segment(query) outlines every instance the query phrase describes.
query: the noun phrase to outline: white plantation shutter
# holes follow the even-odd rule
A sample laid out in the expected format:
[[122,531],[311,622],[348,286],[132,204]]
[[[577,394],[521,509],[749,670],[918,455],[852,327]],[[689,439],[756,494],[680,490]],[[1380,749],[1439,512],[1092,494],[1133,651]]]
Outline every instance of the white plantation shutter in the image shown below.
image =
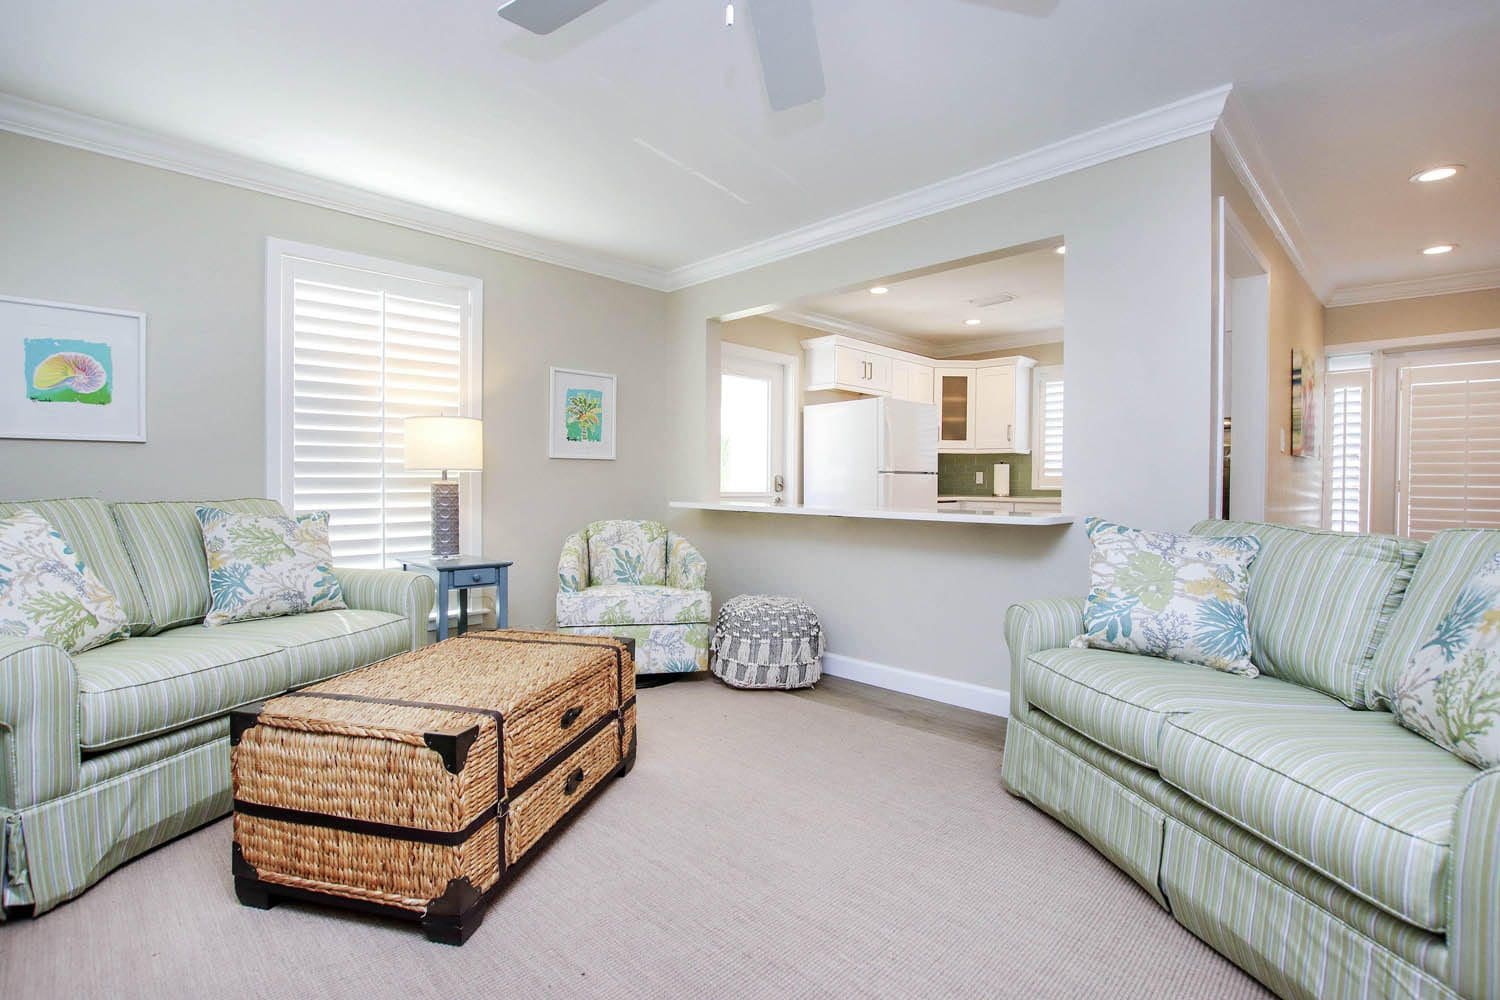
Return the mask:
[[1360,371],[1334,371],[1328,375],[1328,415],[1325,448],[1325,525],[1332,530],[1350,532],[1367,531],[1369,512],[1369,459],[1371,416],[1371,374],[1367,369]]
[[1063,436],[1064,382],[1062,366],[1040,366],[1035,369],[1035,405],[1034,438],[1032,449],[1032,469],[1033,489],[1063,489]]
[[[387,567],[403,555],[430,549],[430,482],[438,473],[404,470],[403,421],[411,415],[479,415],[471,403],[477,372],[474,321],[477,281],[457,276],[411,277],[412,268],[396,263],[361,260],[359,267],[307,258],[310,248],[298,248],[298,254],[281,254],[282,299],[280,314],[281,382],[267,391],[272,423],[281,427],[272,449],[272,493],[297,512],[329,510],[334,561],[343,566]],[[464,484],[462,533],[466,550],[477,544],[477,475]]]
[[1400,373],[1402,416],[1399,479],[1398,531],[1419,539],[1428,538],[1441,529],[1456,527],[1500,528],[1500,362],[1478,362],[1406,367]]

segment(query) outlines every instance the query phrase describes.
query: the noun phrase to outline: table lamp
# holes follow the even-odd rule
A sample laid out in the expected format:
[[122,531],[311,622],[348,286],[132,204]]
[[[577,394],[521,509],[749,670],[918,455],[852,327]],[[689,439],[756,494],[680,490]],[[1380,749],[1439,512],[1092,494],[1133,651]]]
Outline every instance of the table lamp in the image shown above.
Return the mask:
[[442,479],[431,483],[431,542],[433,556],[454,556],[460,552],[459,514],[459,481],[448,478],[448,471],[476,471],[482,469],[482,421],[475,418],[443,416],[408,417],[404,422],[404,465],[407,470],[418,471],[441,470]]

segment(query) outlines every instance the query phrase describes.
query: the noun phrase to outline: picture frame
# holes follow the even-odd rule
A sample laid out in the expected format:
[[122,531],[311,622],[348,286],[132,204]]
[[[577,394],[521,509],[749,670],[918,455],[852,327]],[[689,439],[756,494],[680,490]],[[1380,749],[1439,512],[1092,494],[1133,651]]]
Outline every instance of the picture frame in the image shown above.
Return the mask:
[[617,380],[615,375],[554,366],[549,371],[548,458],[568,459],[613,460],[616,456],[617,422]]
[[0,438],[144,443],[146,439],[146,316],[143,312],[0,295]]

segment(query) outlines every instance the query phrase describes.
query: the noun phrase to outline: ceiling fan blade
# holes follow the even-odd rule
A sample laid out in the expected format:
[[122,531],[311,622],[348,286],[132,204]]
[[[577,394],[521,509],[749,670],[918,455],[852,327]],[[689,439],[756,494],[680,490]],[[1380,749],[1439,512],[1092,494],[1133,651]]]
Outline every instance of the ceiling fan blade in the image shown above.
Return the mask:
[[825,95],[825,82],[810,0],[751,0],[749,7],[753,32],[768,101],[773,110],[781,111],[819,100]]
[[605,0],[502,0],[497,10],[498,15],[536,34],[549,34],[602,4]]

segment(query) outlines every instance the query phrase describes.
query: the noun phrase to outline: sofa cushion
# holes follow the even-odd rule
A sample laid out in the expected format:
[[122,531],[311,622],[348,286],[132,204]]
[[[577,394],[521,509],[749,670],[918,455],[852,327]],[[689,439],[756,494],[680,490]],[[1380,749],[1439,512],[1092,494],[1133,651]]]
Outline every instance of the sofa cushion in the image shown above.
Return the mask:
[[710,595],[708,591],[679,589],[662,586],[636,586],[617,585],[590,587],[577,592],[559,591],[556,603],[558,626],[632,624],[645,625],[662,624],[707,623],[710,619]]
[[132,635],[144,634],[151,626],[150,611],[123,541],[107,505],[94,498],[62,499],[0,502],[0,517],[8,516],[22,509],[34,510],[54,526],[71,547],[114,596],[125,614]]
[[1323,709],[1343,714],[1348,711],[1341,703],[1315,691],[1269,677],[1247,678],[1200,666],[1170,662],[1146,656],[1094,649],[1062,648],[1042,651],[1031,656],[1026,671],[1025,691],[1028,705],[1137,763],[1154,769],[1159,764],[1161,735],[1168,720],[1176,715],[1208,708],[1235,707]]
[[1452,822],[1462,793],[1479,771],[1398,725],[1390,714],[1358,711],[1317,712],[1289,709],[1225,709],[1193,713],[1171,719],[1162,736],[1160,773],[1166,780],[1220,814],[1339,883],[1357,895],[1409,923],[1439,933],[1446,931],[1449,849]]
[[1393,700],[1396,682],[1411,659],[1434,632],[1438,623],[1453,605],[1459,591],[1483,564],[1500,552],[1500,530],[1450,529],[1439,532],[1428,541],[1403,600],[1392,619],[1388,632],[1376,654],[1368,677],[1366,696],[1371,705],[1388,708]]
[[1367,707],[1366,686],[1374,656],[1405,593],[1423,548],[1422,542],[1379,535],[1350,535],[1293,526],[1230,521],[1203,521],[1191,530],[1202,535],[1253,535],[1261,540],[1261,550],[1251,567],[1248,601],[1253,663],[1266,674],[1320,690],[1356,707]]
[[166,635],[195,633],[277,646],[285,652],[289,687],[307,684],[406,652],[410,649],[410,623],[406,617],[387,612],[364,610],[334,610],[314,614],[239,622],[218,626],[189,626]]
[[593,522],[585,529],[589,560],[589,584],[594,587],[620,584],[665,586],[667,571],[667,528],[655,521],[608,520]]
[[[199,504],[188,500],[112,504],[112,512],[138,577],[150,614],[150,634],[202,621],[209,609],[208,569],[201,531],[195,512]],[[210,506],[233,512],[285,514],[279,502],[254,498],[211,502]]]
[[288,687],[287,656],[278,646],[264,641],[202,635],[202,629],[129,639],[74,656],[79,681],[80,743],[86,752],[107,749],[221,715],[236,706],[282,692]]

